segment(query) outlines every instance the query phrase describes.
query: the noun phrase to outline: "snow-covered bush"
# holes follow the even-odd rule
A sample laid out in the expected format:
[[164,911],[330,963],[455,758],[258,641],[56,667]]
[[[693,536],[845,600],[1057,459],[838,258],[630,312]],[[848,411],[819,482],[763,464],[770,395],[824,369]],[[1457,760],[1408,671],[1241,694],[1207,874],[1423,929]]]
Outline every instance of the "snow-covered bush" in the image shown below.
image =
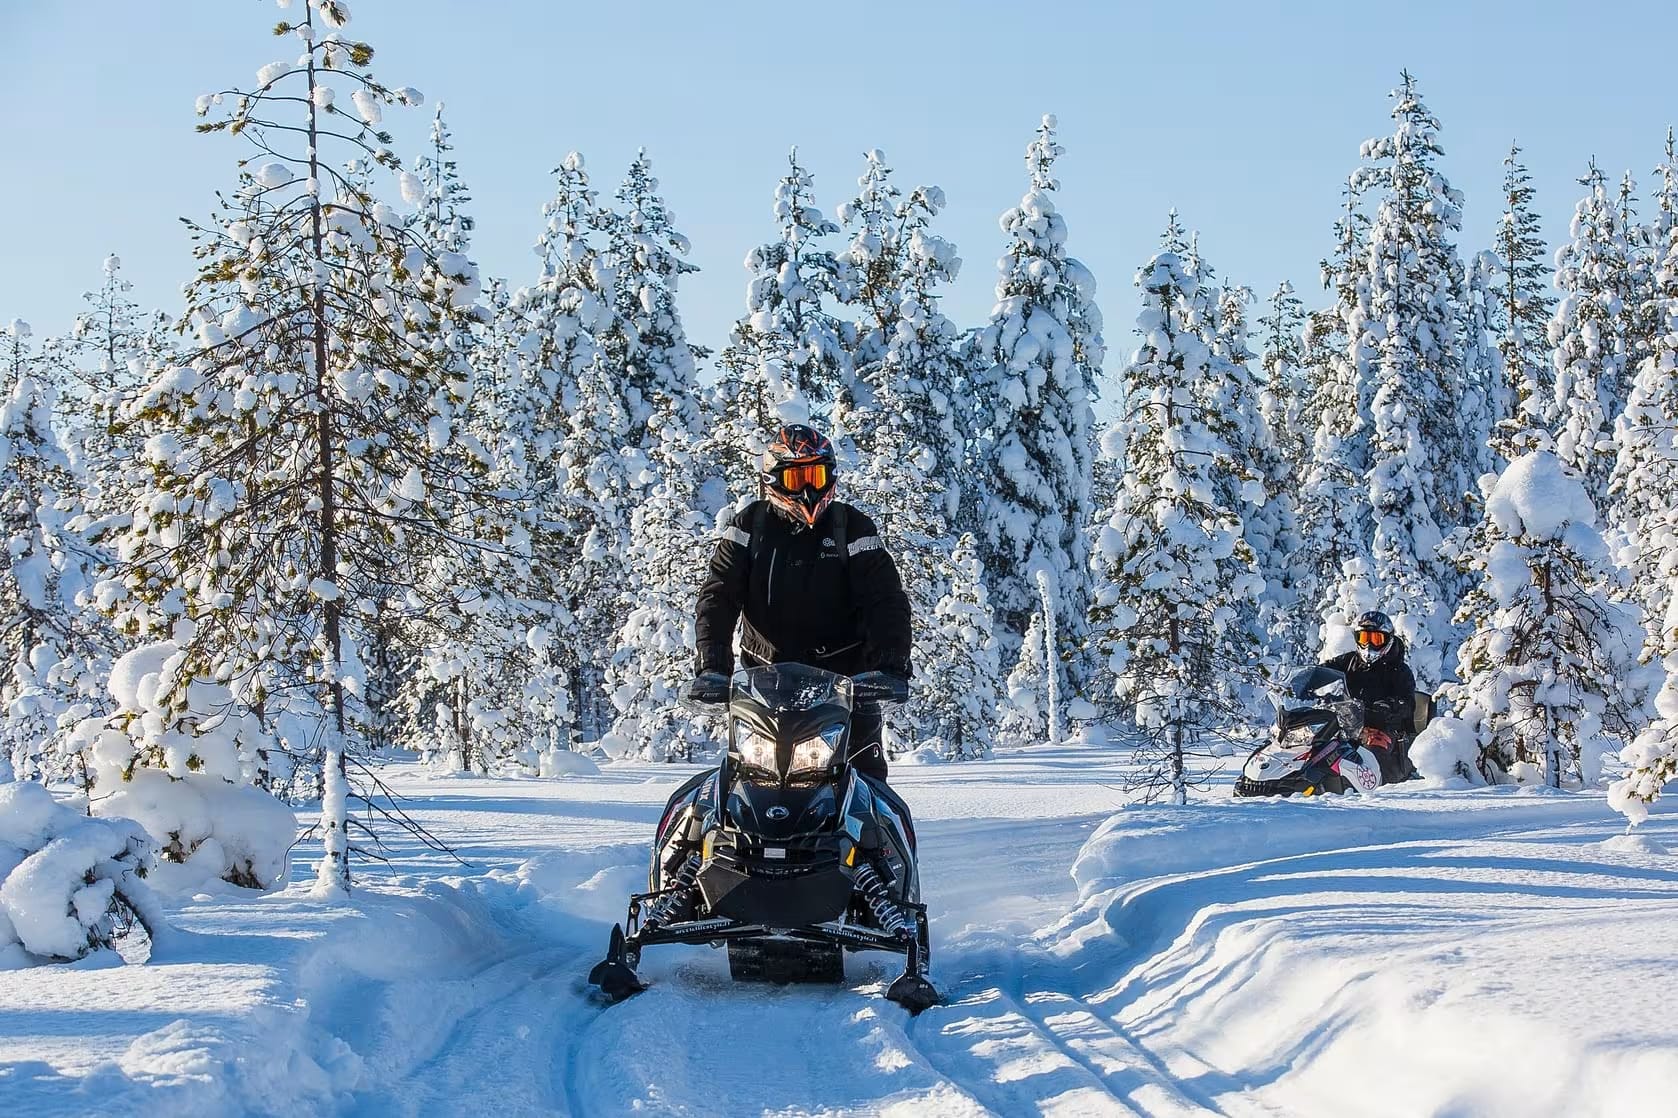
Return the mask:
[[83,720],[71,733],[71,746],[79,751],[92,778],[90,809],[100,817],[134,819],[152,836],[164,863],[157,884],[166,891],[186,891],[218,878],[249,888],[274,888],[286,882],[290,848],[296,837],[296,819],[289,807],[251,784],[261,749],[271,740],[230,687],[195,680],[181,687],[177,677],[187,664],[187,652],[173,642],[154,642],[123,655],[114,665],[109,688],[118,710],[110,716]]
[[1666,784],[1678,777],[1678,654],[1668,659],[1666,683],[1656,700],[1660,718],[1620,752],[1620,759],[1629,769],[1629,775],[1611,784],[1608,799],[1612,807],[1626,816],[1630,824],[1634,826],[1647,818],[1649,804],[1658,797]]
[[1440,717],[1432,720],[1411,744],[1409,755],[1418,772],[1429,781],[1459,787],[1486,783],[1480,771],[1481,745],[1474,725],[1455,717]]
[[1564,768],[1588,785],[1599,779],[1601,755],[1616,740],[1626,742],[1643,723],[1648,674],[1637,662],[1643,639],[1640,609],[1617,599],[1623,580],[1596,525],[1596,512],[1582,482],[1553,453],[1539,450],[1518,457],[1484,493],[1486,510],[1465,551],[1468,567],[1481,581],[1465,600],[1457,618],[1476,627],[1459,654],[1461,685],[1454,690],[1465,720],[1475,725],[1482,752],[1482,772],[1517,776],[1516,764],[1541,766],[1550,785],[1561,785]]
[[138,923],[155,939],[167,928],[160,908],[142,877],[152,854],[152,843],[140,826],[127,819],[89,818],[56,801],[44,786],[30,782],[0,783],[0,971],[42,962],[78,959],[99,948],[106,947],[131,924]]

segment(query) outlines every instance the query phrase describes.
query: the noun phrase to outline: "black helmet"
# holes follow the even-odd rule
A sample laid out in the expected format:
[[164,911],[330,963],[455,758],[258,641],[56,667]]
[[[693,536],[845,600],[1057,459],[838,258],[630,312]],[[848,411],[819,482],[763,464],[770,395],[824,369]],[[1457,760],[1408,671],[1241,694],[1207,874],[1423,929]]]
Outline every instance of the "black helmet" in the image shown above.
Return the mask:
[[833,499],[836,474],[836,455],[831,441],[808,425],[792,425],[779,429],[762,456],[760,469],[766,495],[773,507],[799,527],[813,526]]
[[1359,615],[1352,626],[1360,655],[1366,664],[1372,664],[1388,654],[1394,645],[1396,637],[1395,627],[1390,617],[1383,612],[1371,610]]

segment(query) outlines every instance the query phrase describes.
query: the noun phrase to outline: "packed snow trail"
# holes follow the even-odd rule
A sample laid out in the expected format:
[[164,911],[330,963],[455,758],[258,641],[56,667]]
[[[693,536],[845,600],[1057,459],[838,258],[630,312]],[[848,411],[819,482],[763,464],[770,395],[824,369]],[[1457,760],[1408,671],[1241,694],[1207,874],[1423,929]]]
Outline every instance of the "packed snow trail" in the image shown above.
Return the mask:
[[397,845],[389,874],[368,869],[352,905],[321,906],[298,889],[254,901],[207,894],[180,907],[179,924],[201,935],[142,967],[46,968],[0,974],[0,1111],[38,1114],[117,1108],[133,1113],[560,1114],[1348,1114],[1347,1084],[1378,1082],[1356,1101],[1359,1114],[1633,1113],[1650,1092],[1678,1090],[1678,1032],[1665,1008],[1678,998],[1678,862],[1660,844],[1678,844],[1678,814],[1657,814],[1636,841],[1621,837],[1600,796],[1391,791],[1366,802],[1212,803],[1121,810],[1123,769],[1111,752],[1069,745],[959,766],[897,766],[892,780],[915,810],[934,936],[933,975],[949,1001],[914,1019],[878,996],[897,969],[892,956],[852,956],[844,988],[734,985],[722,953],[704,947],[649,949],[642,962],[650,990],[617,1006],[602,1007],[583,982],[629,892],[644,880],[648,838],[666,795],[691,768],[628,764],[561,781],[488,780],[393,772],[417,818],[455,843],[467,868],[417,844]]

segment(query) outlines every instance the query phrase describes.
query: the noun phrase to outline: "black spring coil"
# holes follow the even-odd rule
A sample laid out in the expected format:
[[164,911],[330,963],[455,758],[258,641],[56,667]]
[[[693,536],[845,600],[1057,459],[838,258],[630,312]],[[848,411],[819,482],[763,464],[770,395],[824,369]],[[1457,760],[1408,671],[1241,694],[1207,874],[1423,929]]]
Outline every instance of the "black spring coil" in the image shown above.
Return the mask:
[[910,928],[898,905],[893,902],[884,883],[871,865],[863,864],[856,869],[854,879],[873,915],[875,920],[886,933],[895,936],[907,934]]
[[691,898],[695,880],[702,864],[701,854],[693,853],[678,872],[670,889],[649,906],[646,916],[642,923],[642,928],[651,928],[663,923],[677,912]]

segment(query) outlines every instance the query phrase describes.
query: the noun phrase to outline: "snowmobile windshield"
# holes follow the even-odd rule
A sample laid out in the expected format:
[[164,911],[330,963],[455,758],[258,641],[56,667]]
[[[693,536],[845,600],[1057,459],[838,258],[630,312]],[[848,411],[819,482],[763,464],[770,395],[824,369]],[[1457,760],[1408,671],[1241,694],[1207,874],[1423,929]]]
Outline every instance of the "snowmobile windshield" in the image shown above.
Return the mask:
[[1343,672],[1318,665],[1298,671],[1292,678],[1289,685],[1289,693],[1294,705],[1302,703],[1319,705],[1345,700],[1348,696],[1346,678]]
[[851,680],[847,677],[802,664],[789,663],[752,668],[738,671],[732,678],[730,701],[745,700],[758,704],[771,713],[802,712],[828,705],[838,705],[848,712],[852,707],[853,690]]

